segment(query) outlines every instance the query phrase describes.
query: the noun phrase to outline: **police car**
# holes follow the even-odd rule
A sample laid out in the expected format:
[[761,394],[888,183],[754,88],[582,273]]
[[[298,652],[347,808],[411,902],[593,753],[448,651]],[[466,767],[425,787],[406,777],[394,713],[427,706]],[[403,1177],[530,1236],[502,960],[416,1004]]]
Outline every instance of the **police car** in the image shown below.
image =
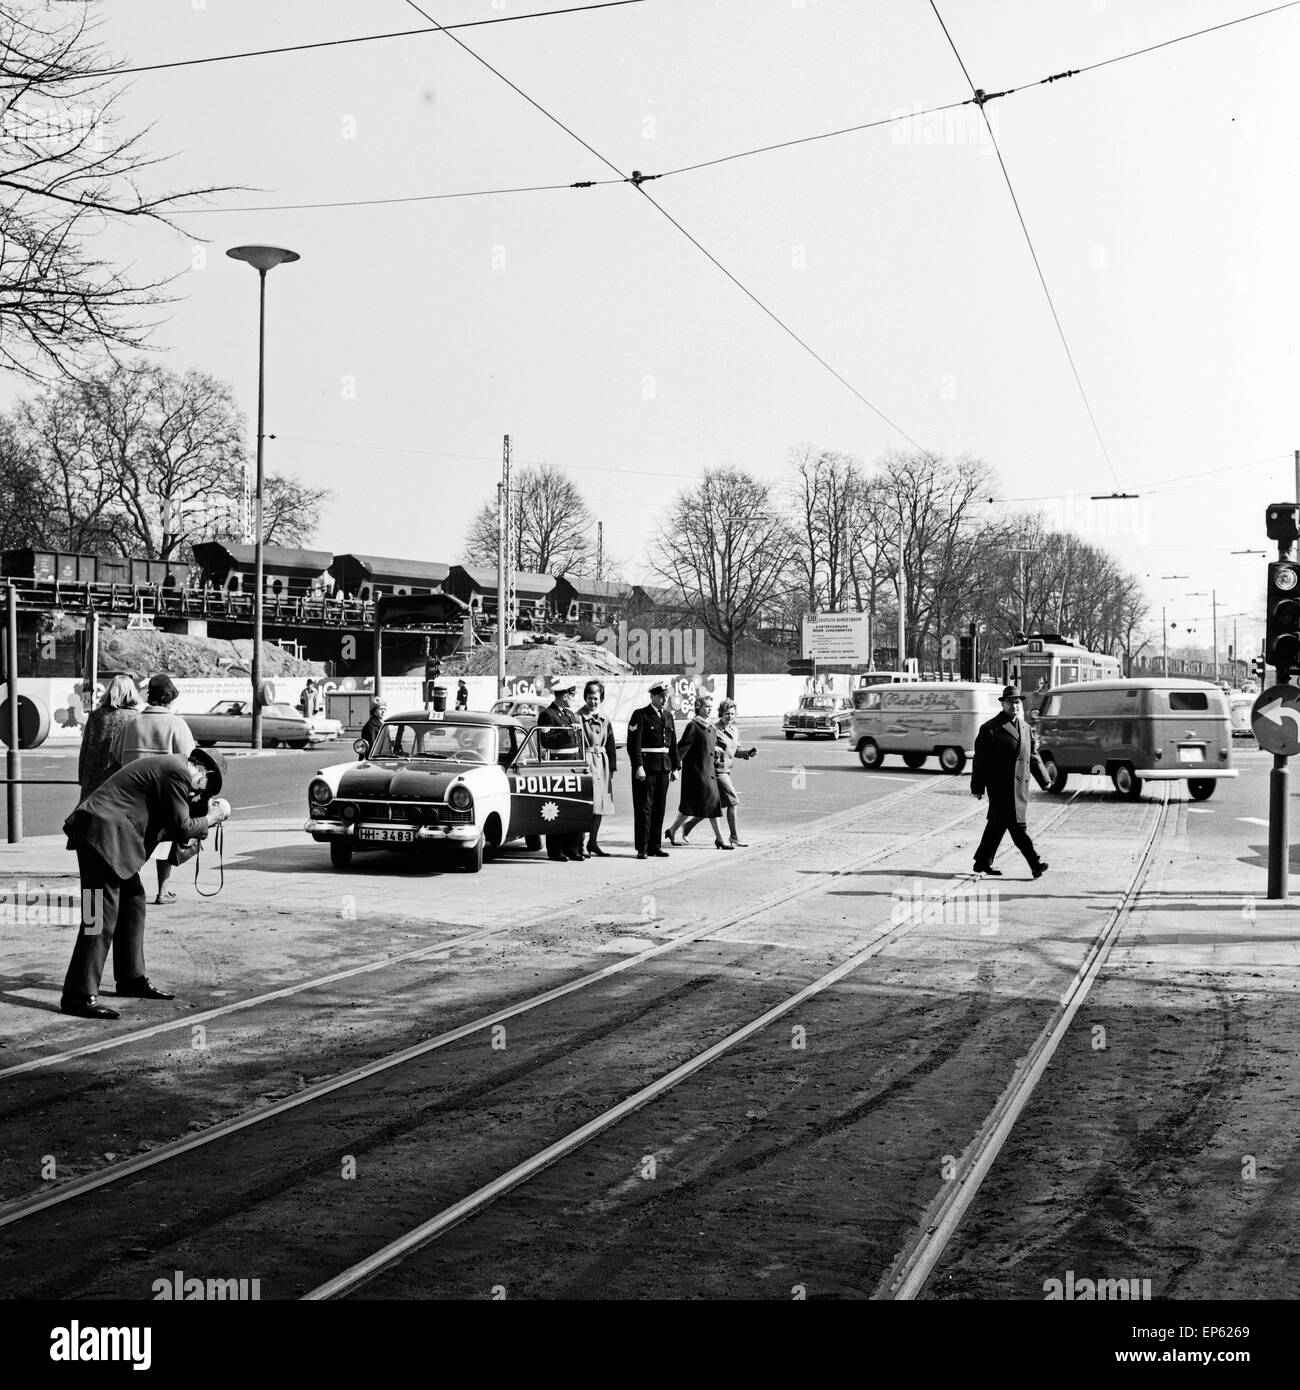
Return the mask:
[[[418,710],[387,716],[367,758],[318,771],[308,787],[308,819],[303,828],[316,841],[329,844],[332,865],[347,869],[355,852],[371,850],[408,851],[440,845],[450,848],[465,871],[476,872],[507,843],[522,840],[529,850],[541,849],[541,836],[588,834],[592,820],[593,784],[580,729],[573,730],[577,752],[543,747],[537,730],[528,730],[515,718],[490,713]],[[353,745],[364,754],[363,740]]]

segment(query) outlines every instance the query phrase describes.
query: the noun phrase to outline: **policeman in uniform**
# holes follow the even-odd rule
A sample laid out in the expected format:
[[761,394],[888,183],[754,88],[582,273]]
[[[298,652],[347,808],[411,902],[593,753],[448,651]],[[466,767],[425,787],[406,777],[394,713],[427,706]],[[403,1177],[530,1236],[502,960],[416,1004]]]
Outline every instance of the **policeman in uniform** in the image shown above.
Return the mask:
[[627,752],[632,771],[632,793],[636,855],[639,860],[648,857],[669,857],[662,847],[662,835],[668,789],[681,766],[673,720],[666,708],[668,684],[658,680],[649,687],[650,704],[634,712],[628,725]]
[[[579,720],[571,708],[577,684],[574,678],[559,678],[551,683],[552,704],[540,710],[537,719],[539,744],[544,757],[568,761],[577,760],[580,756]],[[558,861],[569,860],[583,863],[582,834],[552,834],[545,837],[548,858]]]

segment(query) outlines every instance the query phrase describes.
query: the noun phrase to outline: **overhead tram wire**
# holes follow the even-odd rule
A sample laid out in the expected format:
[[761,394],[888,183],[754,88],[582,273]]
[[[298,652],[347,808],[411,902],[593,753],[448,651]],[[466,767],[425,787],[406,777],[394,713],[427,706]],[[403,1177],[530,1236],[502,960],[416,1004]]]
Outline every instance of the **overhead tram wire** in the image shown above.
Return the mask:
[[[277,47],[125,67],[108,68],[57,75],[54,80],[67,81],[111,78],[264,57],[427,35],[431,31],[421,28],[281,46]],[[536,19],[542,19],[643,3],[647,0],[599,0],[595,3],[460,22],[440,27],[445,30],[480,27]]]
[[930,0],[931,7],[971,89],[998,159],[1012,202],[1072,373],[1099,446],[1117,486],[1124,489],[1102,435],[1055,305],[992,126],[985,110],[985,94],[976,87],[937,7],[935,0]]
[[[534,186],[335,201],[320,201],[261,206],[172,209],[179,214],[195,215],[218,213],[316,210],[385,205],[603,186],[632,180],[620,172],[617,179],[590,180]],[[642,182],[666,178],[739,160],[942,113],[980,102],[975,97],[905,112],[850,126],[755,147],[642,176]],[[1069,69],[996,92],[984,94],[982,104],[1084,74],[1223,29],[1300,6],[1300,0],[1289,0],[1284,4],[1073,69]],[[181,66],[298,51],[302,49],[437,32],[419,29],[351,39],[248,52],[116,71],[120,75]],[[561,10],[503,17],[512,20],[568,13],[601,6],[584,6]],[[442,27],[449,29],[501,22],[500,18]],[[97,74],[80,74],[107,76],[115,71],[107,69]],[[618,0],[618,3],[633,3],[641,0]]]
[[[614,164],[558,118],[475,52],[454,34],[448,34],[451,40],[613,171],[622,179],[633,184],[654,207],[720,271],[775,323],[880,419],[921,452],[928,452],[914,438],[886,416],[750,290],[659,204],[644,191],[643,177],[635,173],[629,178]],[[410,7],[440,29],[440,25],[413,0],[405,0]]]

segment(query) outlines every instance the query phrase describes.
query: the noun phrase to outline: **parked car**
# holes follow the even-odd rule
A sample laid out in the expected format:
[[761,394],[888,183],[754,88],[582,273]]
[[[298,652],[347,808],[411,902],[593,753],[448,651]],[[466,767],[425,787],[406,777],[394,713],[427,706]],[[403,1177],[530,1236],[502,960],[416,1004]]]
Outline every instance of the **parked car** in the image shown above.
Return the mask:
[[826,737],[837,739],[844,736],[849,727],[853,710],[852,697],[829,694],[812,694],[801,697],[798,709],[785,715],[783,721],[783,730],[787,740],[793,740],[798,733],[810,737]]
[[[304,748],[339,738],[344,728],[341,721],[318,715],[308,720],[289,704],[269,704],[262,708],[262,746],[270,748],[285,745],[296,748]],[[252,731],[251,700],[229,699],[220,701],[204,714],[181,713],[198,744],[205,747],[221,742],[250,744]]]
[[919,769],[929,756],[935,756],[944,772],[959,774],[972,754],[979,726],[1000,712],[999,689],[993,685],[975,682],[908,683],[861,687],[854,692],[855,711],[852,718],[851,743],[863,767],[873,770],[881,766],[887,753],[900,753],[907,768]]
[[552,703],[552,696],[514,695],[497,700],[491,707],[491,713],[506,716],[518,720],[527,730],[535,726],[539,711]]
[[1037,725],[1042,756],[1052,780],[1051,791],[1062,792],[1070,772],[1108,775],[1120,796],[1137,800],[1147,780],[1186,780],[1192,800],[1208,800],[1220,779],[1238,777],[1231,765],[1231,725],[1227,699],[1215,685],[1169,678],[1139,678],[1101,681],[1054,687],[1047,693]]
[[[412,851],[442,845],[452,849],[464,870],[475,873],[507,843],[521,839],[530,851],[541,848],[543,834],[586,834],[593,816],[593,782],[583,748],[579,757],[555,758],[539,746],[538,733],[511,716],[451,710],[441,715],[420,710],[388,716],[366,758],[319,771],[309,784],[307,832],[316,842],[328,843],[333,866],[347,869],[356,850]],[[363,739],[353,745],[364,755]]]

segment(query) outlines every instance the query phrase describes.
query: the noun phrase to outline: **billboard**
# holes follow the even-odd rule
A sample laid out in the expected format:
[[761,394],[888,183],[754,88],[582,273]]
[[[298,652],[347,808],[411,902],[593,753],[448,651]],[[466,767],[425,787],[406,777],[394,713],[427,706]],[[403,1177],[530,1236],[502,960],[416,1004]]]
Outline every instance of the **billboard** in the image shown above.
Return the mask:
[[870,615],[864,612],[837,613],[803,617],[802,655],[818,663],[835,664],[869,665],[871,660]]

